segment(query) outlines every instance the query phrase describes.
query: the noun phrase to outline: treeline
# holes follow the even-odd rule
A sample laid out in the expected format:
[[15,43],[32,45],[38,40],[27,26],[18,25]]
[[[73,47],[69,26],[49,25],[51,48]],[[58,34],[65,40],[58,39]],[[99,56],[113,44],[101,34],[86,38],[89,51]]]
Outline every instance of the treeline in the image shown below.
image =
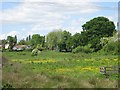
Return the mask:
[[5,49],[5,45],[8,44],[9,44],[9,49],[12,50],[12,49],[17,43],[17,36],[15,34],[15,37],[9,36],[7,36],[7,39],[0,40],[0,45],[2,45],[2,49],[4,50]]
[[[39,34],[35,34],[31,36],[26,37],[26,40],[20,40],[17,44],[16,41],[17,37],[15,36],[14,38],[10,36],[9,37],[8,35],[9,39],[7,37],[7,41],[10,43],[8,44],[14,46],[15,44],[24,45],[28,45],[32,46],[32,49],[37,48],[41,50],[47,49],[48,50],[56,50],[62,52],[72,52],[76,53],[79,52],[83,52],[87,53],[94,52],[101,50],[106,44],[104,43],[108,43],[109,40],[105,39],[103,39],[104,37],[108,38],[113,36],[116,32],[114,23],[107,18],[105,17],[97,17],[87,22],[83,25],[82,26],[83,31],[79,33],[77,33],[73,35],[69,32],[68,31],[59,29],[60,30],[55,30],[47,34],[45,38],[45,36],[40,36]],[[10,39],[15,39],[15,41],[13,40]],[[12,48],[11,46],[10,50]],[[4,39],[2,42],[3,43]]]

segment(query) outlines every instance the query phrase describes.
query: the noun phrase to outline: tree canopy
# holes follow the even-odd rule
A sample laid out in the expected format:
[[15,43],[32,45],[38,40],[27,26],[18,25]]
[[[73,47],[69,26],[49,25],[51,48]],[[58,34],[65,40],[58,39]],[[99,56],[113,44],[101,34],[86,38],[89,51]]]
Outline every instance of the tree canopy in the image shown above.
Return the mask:
[[87,22],[82,26],[83,30],[81,34],[85,41],[83,42],[86,44],[90,44],[88,43],[92,44],[92,47],[95,48],[95,52],[96,51],[100,49],[100,44],[99,46],[100,40],[100,38],[104,37],[108,37],[113,36],[113,32],[115,31],[115,27],[114,23],[107,18],[105,17],[97,17],[95,18],[94,18],[91,20]]
[[12,50],[12,49],[17,43],[17,36],[15,34],[15,37],[9,36],[8,35],[7,40],[9,45],[9,49]]
[[[40,34],[33,34],[31,37],[30,35],[24,39],[20,40],[18,44],[26,45],[30,45],[34,48],[36,48],[36,47],[41,50],[45,49],[46,48],[50,50],[56,50],[63,51],[68,52],[66,51],[71,51],[76,48],[77,48],[76,51],[80,51],[78,49],[90,51],[97,51],[101,49],[105,43],[101,43],[101,38],[106,37],[112,37],[114,32],[115,32],[115,27],[114,23],[107,18],[105,17],[97,17],[88,21],[84,24],[82,26],[83,31],[79,32],[81,33],[76,33],[73,35],[68,31],[60,29],[57,29],[53,31],[48,33],[45,39],[45,36],[40,36]],[[7,38],[7,42],[8,42],[10,46],[9,48],[12,49],[15,44],[16,46],[17,42],[17,36],[13,37],[12,36],[8,36]],[[3,42],[3,46],[4,48],[6,42],[4,39]]]
[[49,49],[53,50],[58,48],[58,44],[62,38],[62,30],[55,30],[49,33],[48,34],[46,37],[46,42],[48,49]]
[[38,44],[42,44],[40,45],[44,46],[45,38],[45,36],[41,36],[38,34],[33,34],[31,40],[30,39],[31,43],[31,45],[35,48]]

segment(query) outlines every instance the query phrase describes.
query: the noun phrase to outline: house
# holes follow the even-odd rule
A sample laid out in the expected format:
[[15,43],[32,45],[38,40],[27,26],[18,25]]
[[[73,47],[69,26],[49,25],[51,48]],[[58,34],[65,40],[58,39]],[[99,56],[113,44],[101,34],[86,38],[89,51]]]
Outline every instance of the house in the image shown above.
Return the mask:
[[23,45],[17,45],[13,47],[13,50],[20,51],[27,49],[31,49],[31,46]]
[[9,44],[5,44],[5,49],[8,49],[9,48]]
[[26,47],[26,45],[17,45],[13,47],[13,50],[21,51],[25,49]]

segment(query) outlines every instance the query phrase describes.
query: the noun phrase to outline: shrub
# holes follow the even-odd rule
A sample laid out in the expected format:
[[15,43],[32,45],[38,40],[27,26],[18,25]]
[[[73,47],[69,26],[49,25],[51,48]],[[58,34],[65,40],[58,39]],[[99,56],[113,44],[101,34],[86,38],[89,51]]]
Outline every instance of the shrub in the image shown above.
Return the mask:
[[81,52],[85,53],[89,53],[93,52],[93,49],[89,47],[91,47],[91,45],[89,44],[85,46],[79,46],[72,50],[73,53],[77,53]]
[[34,49],[31,48],[30,49],[26,49],[23,51],[26,51],[30,52]]
[[120,42],[116,41],[116,42],[113,41],[109,43],[105,46],[103,48],[104,51],[107,52],[114,54],[118,54],[120,52],[119,45],[120,47]]
[[43,51],[45,49],[41,46],[43,45],[38,44],[36,48],[40,51]]
[[77,53],[83,50],[83,46],[79,46],[77,47],[71,51],[74,53]]
[[39,50],[35,48],[35,49],[32,50],[32,56],[37,56],[39,51]]

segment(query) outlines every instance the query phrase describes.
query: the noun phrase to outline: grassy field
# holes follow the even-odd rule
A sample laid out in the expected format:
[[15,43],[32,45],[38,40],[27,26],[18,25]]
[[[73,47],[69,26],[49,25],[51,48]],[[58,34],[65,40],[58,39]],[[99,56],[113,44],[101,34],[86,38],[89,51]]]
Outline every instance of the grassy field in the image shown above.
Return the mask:
[[31,56],[31,52],[3,52],[3,69],[2,67],[3,75],[2,82],[4,87],[27,88],[116,88],[118,85],[118,76],[116,75],[110,75],[107,79],[104,75],[100,74],[99,69],[102,66],[117,66],[118,64],[118,55],[106,55],[98,53],[88,54],[78,53],[80,54],[67,53],[63,53],[52,51],[43,51],[37,56]]

